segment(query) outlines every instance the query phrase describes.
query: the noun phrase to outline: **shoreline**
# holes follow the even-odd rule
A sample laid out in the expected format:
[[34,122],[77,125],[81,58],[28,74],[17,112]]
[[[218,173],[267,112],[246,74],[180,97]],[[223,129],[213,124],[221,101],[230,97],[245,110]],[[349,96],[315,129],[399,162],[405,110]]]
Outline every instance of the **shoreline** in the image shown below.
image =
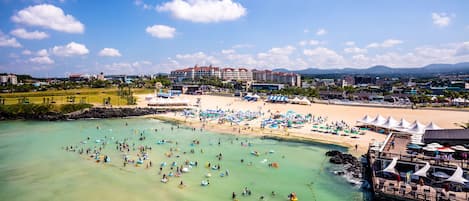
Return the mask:
[[[240,133],[236,132],[238,129],[224,125],[207,124],[204,130],[212,132],[227,134],[235,136],[241,136],[258,137],[264,139],[269,139],[281,141],[302,143],[309,144],[320,144],[336,146],[344,148],[346,152],[358,157],[366,153],[367,147],[358,146],[360,147],[356,152],[354,149],[354,145],[343,141],[323,138],[322,134],[314,134],[307,136],[299,132],[288,131],[284,134],[277,132],[273,132],[269,133],[263,132],[259,129],[251,130],[247,129],[243,130],[242,128]],[[164,114],[158,114],[154,115],[147,115],[140,118],[156,119],[161,121],[183,125],[192,128],[201,129],[202,124],[197,122],[191,121],[184,121],[177,118],[173,118],[168,116]],[[229,128],[234,128],[231,132]]]

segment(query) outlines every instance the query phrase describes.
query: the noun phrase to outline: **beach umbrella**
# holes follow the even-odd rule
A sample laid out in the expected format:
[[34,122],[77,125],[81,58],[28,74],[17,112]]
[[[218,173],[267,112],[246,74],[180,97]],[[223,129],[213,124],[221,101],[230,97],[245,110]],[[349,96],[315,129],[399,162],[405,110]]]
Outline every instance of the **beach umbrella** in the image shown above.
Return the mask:
[[427,148],[428,147],[440,148],[444,146],[438,143],[434,142],[434,143],[427,144]]
[[441,152],[449,153],[453,153],[456,152],[452,149],[448,147],[443,147],[436,149]]
[[446,181],[453,182],[461,184],[465,185],[464,184],[464,183],[469,182],[467,179],[463,178],[463,169],[462,171],[461,167],[457,166],[457,169],[455,171],[452,176],[445,180]]
[[449,175],[443,172],[439,171],[435,172],[431,174],[436,177],[445,179],[451,177]]
[[465,148],[464,146],[458,145],[456,146],[452,146],[451,148],[458,151],[467,151],[465,152],[469,151],[469,149]]
[[425,166],[417,171],[412,175],[414,175],[422,177],[426,177],[427,175],[427,173],[431,166],[430,165],[428,162],[425,162]]
[[406,148],[411,149],[421,149],[422,147],[416,144],[410,144],[406,146],[408,147]]
[[421,148],[425,151],[433,152],[438,150],[438,149],[434,147],[430,147],[426,146],[426,147]]

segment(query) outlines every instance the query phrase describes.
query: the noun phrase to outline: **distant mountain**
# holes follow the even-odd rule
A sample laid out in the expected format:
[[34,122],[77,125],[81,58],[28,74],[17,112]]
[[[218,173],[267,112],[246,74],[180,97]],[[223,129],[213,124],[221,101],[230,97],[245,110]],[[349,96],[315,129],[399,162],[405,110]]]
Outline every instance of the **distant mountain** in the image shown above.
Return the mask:
[[387,66],[379,65],[363,69],[351,68],[341,68],[327,69],[309,68],[301,70],[296,70],[292,71],[284,68],[274,69],[272,71],[281,72],[292,72],[300,74],[310,75],[331,74],[431,74],[454,73],[469,73],[469,62],[463,62],[465,63],[449,64],[431,64],[426,66],[420,67],[403,68],[403,67],[392,68]]

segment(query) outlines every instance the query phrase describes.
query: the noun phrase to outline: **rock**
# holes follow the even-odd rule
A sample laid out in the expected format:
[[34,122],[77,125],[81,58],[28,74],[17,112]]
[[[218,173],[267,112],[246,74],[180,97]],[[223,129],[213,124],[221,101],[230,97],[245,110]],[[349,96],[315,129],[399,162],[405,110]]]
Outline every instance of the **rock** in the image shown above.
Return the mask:
[[335,164],[342,164],[344,169],[346,175],[347,174],[352,175],[354,178],[361,179],[362,173],[361,175],[361,170],[362,170],[360,161],[355,157],[350,154],[340,152],[336,150],[332,150],[325,153],[326,156],[330,156],[329,162]]

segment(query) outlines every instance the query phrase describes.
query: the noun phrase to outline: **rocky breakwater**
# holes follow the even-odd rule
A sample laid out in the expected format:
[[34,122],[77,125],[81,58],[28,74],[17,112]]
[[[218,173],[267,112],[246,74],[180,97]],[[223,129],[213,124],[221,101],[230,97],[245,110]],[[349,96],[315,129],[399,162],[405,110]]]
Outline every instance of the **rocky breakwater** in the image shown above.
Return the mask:
[[120,117],[139,116],[160,113],[167,111],[165,110],[154,108],[139,108],[137,107],[121,108],[95,107],[86,110],[80,111],[75,112],[67,114],[64,115],[66,119],[75,119],[98,118],[116,118]]
[[362,169],[362,165],[360,161],[355,157],[350,154],[344,153],[341,152],[336,150],[333,150],[331,151],[326,152],[326,156],[327,156],[331,157],[328,162],[335,164],[340,165],[337,169],[333,171],[334,174],[344,176],[347,180],[350,183],[356,185],[361,185],[362,183],[362,175],[361,171]]

